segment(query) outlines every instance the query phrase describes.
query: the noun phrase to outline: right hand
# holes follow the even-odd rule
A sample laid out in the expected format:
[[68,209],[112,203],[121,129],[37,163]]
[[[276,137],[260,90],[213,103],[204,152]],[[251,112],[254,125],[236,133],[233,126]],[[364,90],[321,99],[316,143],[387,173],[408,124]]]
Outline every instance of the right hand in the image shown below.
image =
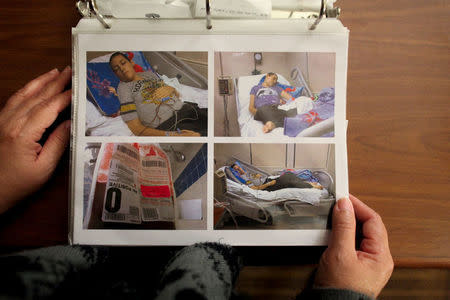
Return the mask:
[[171,133],[171,136],[200,136],[200,133],[194,131],[188,130],[182,130],[179,132],[174,131],[172,135]]
[[[344,198],[339,200],[334,207],[333,214],[331,238],[327,249],[322,255],[316,275],[314,286],[353,290],[373,297],[377,297],[390,278],[394,266],[392,257],[389,249],[387,231],[380,217],[377,213],[355,197],[350,194],[350,200]],[[355,237],[356,223],[355,216],[362,224],[363,239],[360,245],[360,250],[355,250]]]
[[117,92],[115,88],[111,86],[108,87],[109,92],[113,94],[117,97],[118,97],[118,96]]

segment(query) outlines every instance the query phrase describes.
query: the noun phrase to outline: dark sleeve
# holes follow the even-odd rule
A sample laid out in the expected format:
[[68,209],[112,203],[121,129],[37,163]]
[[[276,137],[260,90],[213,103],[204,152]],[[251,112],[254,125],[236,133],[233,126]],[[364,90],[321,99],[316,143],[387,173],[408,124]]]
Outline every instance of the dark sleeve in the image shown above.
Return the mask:
[[242,264],[236,250],[230,246],[217,243],[202,243],[183,248],[177,253],[168,264],[162,274],[162,276],[155,300],[171,300],[186,299],[195,300],[218,299],[230,299],[233,291],[234,284],[237,279]]
[[308,299],[321,300],[372,300],[376,299],[367,295],[357,292],[350,290],[339,289],[331,288],[314,288],[310,289],[307,289],[297,296],[296,300],[304,300]]
[[[81,279],[89,276],[97,267],[105,264],[107,253],[105,248],[98,248],[86,246],[56,246],[52,247],[39,249],[4,256],[0,256],[0,266],[2,282],[0,286],[0,299],[41,299],[48,298],[59,299],[66,298],[67,294],[73,287],[72,296],[80,285]],[[90,276],[90,280],[95,279]]]

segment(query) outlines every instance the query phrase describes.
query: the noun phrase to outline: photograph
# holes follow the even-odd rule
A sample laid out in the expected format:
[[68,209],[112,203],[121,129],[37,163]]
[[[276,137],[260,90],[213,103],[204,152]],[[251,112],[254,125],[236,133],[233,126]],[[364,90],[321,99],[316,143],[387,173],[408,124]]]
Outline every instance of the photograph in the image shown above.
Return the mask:
[[86,54],[86,106],[85,135],[90,136],[207,136],[208,84],[207,76],[208,72],[208,52],[176,52],[122,51],[99,52],[89,51]]
[[206,229],[207,171],[207,144],[197,143],[150,144],[140,143],[88,143],[85,148],[84,157],[83,229],[92,229]]
[[335,65],[336,57],[335,53],[303,52],[215,52],[214,59],[214,80],[216,80],[214,95],[214,130],[215,136],[260,137],[334,137],[335,93]]
[[245,229],[329,229],[331,225],[330,220],[330,213],[335,202],[336,185],[335,150],[335,144],[238,144],[229,143],[214,145],[214,229],[234,230]]

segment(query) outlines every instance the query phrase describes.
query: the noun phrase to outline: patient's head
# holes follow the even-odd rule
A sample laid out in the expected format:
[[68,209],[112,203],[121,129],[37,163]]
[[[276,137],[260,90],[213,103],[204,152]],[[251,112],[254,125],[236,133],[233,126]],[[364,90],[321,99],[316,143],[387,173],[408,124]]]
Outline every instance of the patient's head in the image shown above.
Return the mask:
[[271,86],[275,86],[277,83],[278,77],[276,73],[270,72],[268,73],[267,73],[264,81],[265,85],[270,87]]
[[112,70],[119,79],[120,81],[125,82],[135,81],[137,75],[134,69],[134,62],[130,61],[126,55],[121,52],[116,52],[111,55],[109,62],[109,64]]

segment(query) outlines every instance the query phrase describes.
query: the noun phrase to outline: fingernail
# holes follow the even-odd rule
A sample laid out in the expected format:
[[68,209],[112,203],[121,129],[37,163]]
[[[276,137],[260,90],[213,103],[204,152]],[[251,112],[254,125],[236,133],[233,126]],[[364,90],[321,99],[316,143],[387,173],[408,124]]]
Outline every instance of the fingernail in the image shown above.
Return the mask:
[[53,74],[58,73],[58,69],[56,68],[53,69],[48,73]]
[[63,72],[68,72],[72,69],[71,68],[70,66],[66,66]]
[[350,200],[347,198],[342,198],[338,200],[337,205],[338,210],[343,211],[350,211],[352,210],[352,206]]

